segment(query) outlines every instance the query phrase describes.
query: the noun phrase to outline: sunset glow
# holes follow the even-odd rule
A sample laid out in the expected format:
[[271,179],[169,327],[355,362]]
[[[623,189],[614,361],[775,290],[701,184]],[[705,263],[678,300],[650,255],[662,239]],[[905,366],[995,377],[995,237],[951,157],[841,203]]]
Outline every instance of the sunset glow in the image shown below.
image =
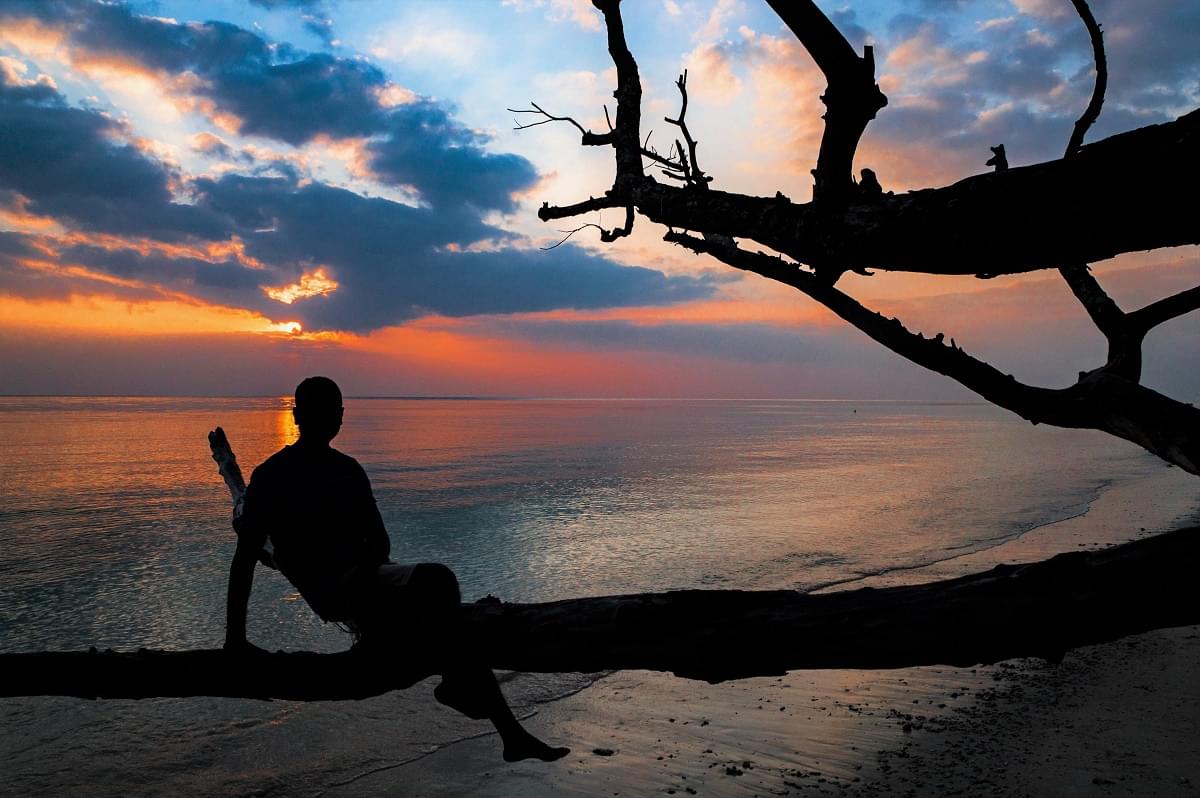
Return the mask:
[[[879,372],[888,357],[830,313],[787,288],[686,253],[660,240],[664,230],[641,219],[630,237],[602,245],[590,224],[613,226],[615,210],[550,225],[537,221],[537,207],[595,197],[611,184],[613,161],[607,148],[580,148],[574,127],[548,124],[516,132],[511,108],[533,102],[601,131],[616,75],[591,3],[471,0],[471,14],[448,13],[441,3],[258,2],[224,3],[65,0],[61,6],[0,5],[0,122],[7,148],[0,171],[0,330],[82,357],[97,337],[198,347],[178,356],[203,362],[199,338],[219,335],[224,359],[258,358],[262,375],[342,369],[350,392],[536,395],[833,395],[964,396],[936,375]],[[855,47],[874,45],[879,83],[890,99],[862,140],[856,166],[873,168],[886,192],[941,185],[984,170],[989,147],[1004,141],[1014,166],[1057,157],[1091,86],[1090,57],[1073,17],[1052,3],[999,0],[967,5],[886,1],[837,9],[833,19]],[[797,41],[763,3],[700,0],[627,4],[628,31],[644,84],[643,133],[661,151],[672,145],[660,118],[676,114],[675,76],[689,70],[689,121],[716,189],[808,201],[822,129],[824,78]],[[1068,294],[1036,275],[989,282],[894,275],[848,276],[841,285],[888,315],[989,351],[1011,371],[1064,381],[1102,346]],[[1186,41],[1168,47],[1160,37],[1188,29],[1176,3],[1133,7],[1102,1],[1113,81],[1092,139],[1171,118],[1200,102],[1200,59]],[[1186,285],[1200,270],[1196,247],[1095,265],[1140,301],[1142,285]],[[0,357],[6,392],[49,390],[5,342]],[[1169,326],[1152,344],[1174,352],[1196,334],[1194,319]],[[287,356],[236,341],[286,341]],[[1200,390],[1195,377],[1173,377],[1184,393]]]

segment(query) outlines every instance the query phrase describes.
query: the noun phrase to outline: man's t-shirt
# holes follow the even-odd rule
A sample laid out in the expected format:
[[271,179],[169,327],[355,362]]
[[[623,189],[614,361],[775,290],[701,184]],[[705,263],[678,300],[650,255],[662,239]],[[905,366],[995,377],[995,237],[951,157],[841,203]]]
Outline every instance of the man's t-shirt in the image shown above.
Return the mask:
[[309,605],[325,620],[348,620],[350,611],[348,573],[387,562],[390,544],[366,474],[356,460],[332,448],[311,449],[294,444],[283,448],[255,469],[247,489],[242,514],[235,525],[239,533],[263,540],[270,537],[277,567],[300,592]]

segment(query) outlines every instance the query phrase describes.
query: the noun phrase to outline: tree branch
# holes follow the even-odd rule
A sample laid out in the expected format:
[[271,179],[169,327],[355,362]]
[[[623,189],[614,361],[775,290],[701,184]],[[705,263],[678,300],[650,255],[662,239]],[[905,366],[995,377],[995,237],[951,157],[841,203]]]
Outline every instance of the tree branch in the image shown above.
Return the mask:
[[1140,382],[1142,363],[1142,348],[1145,332],[1130,324],[1128,317],[1104,290],[1086,264],[1075,264],[1070,266],[1060,267],[1059,272],[1089,315],[1092,321],[1105,337],[1108,344],[1108,354],[1102,369],[1135,382]]
[[[841,214],[776,197],[755,197],[714,190],[700,192],[639,177],[625,183],[619,198],[611,198],[606,208],[631,204],[651,221],[671,227],[752,240],[812,267],[841,270],[873,269],[940,274],[1003,275],[1058,268],[1063,263],[1097,262],[1127,252],[1200,243],[1200,231],[1193,209],[1164,186],[1200,184],[1200,110],[1172,122],[1146,127],[1083,146],[1076,157],[970,177],[949,186],[853,203]],[[561,218],[594,209],[596,200],[562,208],[544,207],[538,214],[543,220]]]
[[1117,334],[1125,319],[1125,314],[1104,290],[1090,270],[1087,264],[1076,264],[1059,268],[1059,270],[1074,294],[1097,327],[1102,333],[1109,337]]
[[1094,16],[1086,0],[1072,0],[1073,5],[1087,28],[1092,46],[1096,72],[1096,78],[1093,90],[1088,106],[1075,124],[1064,157],[1073,157],[1082,145],[1085,134],[1099,116],[1103,104],[1107,83],[1107,63],[1101,28]]
[[[1105,291],[1085,263],[1060,267],[1059,272],[1098,328],[1107,339],[1109,346],[1108,358],[1104,367],[1135,381],[1140,380],[1142,359],[1142,344],[1144,336],[1131,330],[1124,313]],[[1087,29],[1091,40],[1096,71],[1096,78],[1089,104],[1075,124],[1063,158],[1072,158],[1078,153],[1087,130],[1094,124],[1101,111],[1107,84],[1107,65],[1101,29],[1085,0],[1071,0]]]
[[815,170],[814,202],[839,206],[847,200],[853,184],[853,162],[858,143],[867,125],[888,101],[875,82],[873,47],[867,46],[861,59],[836,27],[812,0],[767,0],[768,4],[808,51],[825,76],[828,86],[821,99],[826,106],[825,125]]
[[1200,308],[1200,285],[1159,300],[1129,314],[1129,323],[1136,329],[1146,332],[1165,322]]
[[599,210],[617,207],[621,207],[623,203],[617,198],[608,193],[604,197],[598,198],[592,197],[587,200],[567,206],[551,206],[544,202],[538,212],[539,219],[546,221],[572,217]]
[[[472,654],[491,667],[528,672],[593,672],[616,669],[648,669],[713,682],[806,669],[847,668],[897,668],[937,664],[963,667],[1025,656],[1057,660],[1068,650],[1154,629],[1200,623],[1200,609],[1193,569],[1200,552],[1200,530],[1194,527],[1095,552],[1070,552],[1037,564],[1000,566],[984,573],[929,584],[804,595],[795,591],[688,591],[575,599],[544,604],[477,604],[466,607]],[[356,650],[336,654],[284,653],[240,655],[217,651],[115,653],[93,652],[0,654],[0,696],[63,695],[90,698],[132,698],[209,695],[259,699],[318,700],[359,699],[412,685],[437,668],[402,655]]]
[[929,340],[906,329],[898,319],[890,319],[865,307],[818,275],[765,253],[749,251],[717,241],[671,231],[663,239],[715,257],[732,266],[755,273],[797,288],[885,347],[919,365],[953,379],[989,401],[1032,422],[1071,428],[1099,429],[1132,442],[1194,474],[1200,474],[1200,410],[1167,397],[1103,368],[1083,375],[1078,383],[1062,390],[1028,386],[958,348],[953,340],[946,346],[942,333]]
[[641,86],[636,62],[625,41],[623,23],[620,11],[620,0],[592,0],[594,6],[603,14],[606,26],[608,49],[617,71],[617,88],[614,94],[617,101],[616,118],[612,134],[616,153],[616,176],[613,190],[621,191],[627,182],[644,180],[641,158],[640,118],[641,110]]

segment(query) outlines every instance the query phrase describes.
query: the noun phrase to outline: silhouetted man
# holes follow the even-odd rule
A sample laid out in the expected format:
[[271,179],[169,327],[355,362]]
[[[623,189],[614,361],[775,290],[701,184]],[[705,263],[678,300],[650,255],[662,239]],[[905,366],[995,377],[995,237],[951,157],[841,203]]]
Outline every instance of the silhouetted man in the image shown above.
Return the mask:
[[295,391],[294,419],[301,432],[298,441],[274,454],[254,470],[245,497],[243,512],[235,523],[239,539],[230,572],[225,649],[253,650],[246,638],[246,614],[255,565],[268,537],[272,543],[275,564],[323,620],[344,623],[360,635],[362,644],[394,651],[402,634],[406,645],[439,646],[430,658],[443,663],[443,682],[434,691],[439,701],[475,719],[490,718],[502,738],[506,761],[536,758],[552,762],[570,751],[546,745],[521,727],[505,701],[493,673],[487,667],[464,661],[460,654],[461,620],[459,585],[453,571],[441,564],[400,565],[389,562],[390,544],[367,477],[357,461],[329,446],[343,423],[342,395],[336,383],[326,377],[309,377]]

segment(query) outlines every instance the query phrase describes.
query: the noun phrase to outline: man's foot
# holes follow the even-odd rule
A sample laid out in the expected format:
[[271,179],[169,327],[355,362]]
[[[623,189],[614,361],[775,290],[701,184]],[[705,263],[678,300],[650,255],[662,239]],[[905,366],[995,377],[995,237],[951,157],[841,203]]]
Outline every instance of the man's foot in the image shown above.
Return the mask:
[[483,720],[489,718],[489,708],[482,705],[480,701],[467,691],[462,689],[454,680],[445,679],[434,688],[435,699],[440,703],[474,720]]
[[548,745],[522,729],[518,735],[514,735],[517,739],[506,739],[502,757],[508,762],[515,762],[527,759],[536,759],[546,762],[551,762],[560,759],[570,753],[570,749],[566,747],[553,747]]

